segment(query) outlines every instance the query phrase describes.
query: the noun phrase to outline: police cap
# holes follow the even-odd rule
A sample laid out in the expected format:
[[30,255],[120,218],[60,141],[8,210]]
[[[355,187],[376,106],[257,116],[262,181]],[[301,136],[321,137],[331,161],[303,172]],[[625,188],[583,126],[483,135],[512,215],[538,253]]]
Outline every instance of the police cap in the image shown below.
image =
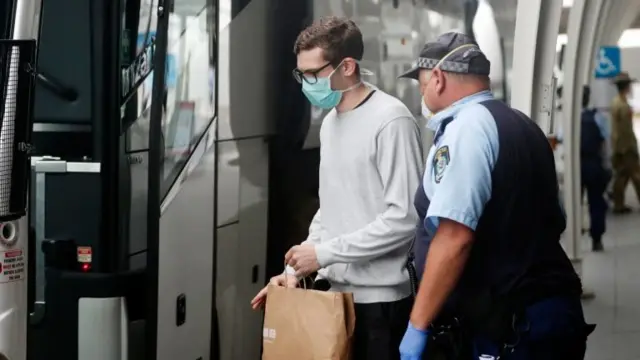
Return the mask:
[[474,40],[470,36],[455,32],[448,32],[441,35],[434,41],[426,43],[422,49],[416,62],[410,70],[398,77],[405,78],[418,79],[419,70],[423,69],[431,70],[437,65],[442,71],[464,74],[489,75],[490,71],[490,62]]

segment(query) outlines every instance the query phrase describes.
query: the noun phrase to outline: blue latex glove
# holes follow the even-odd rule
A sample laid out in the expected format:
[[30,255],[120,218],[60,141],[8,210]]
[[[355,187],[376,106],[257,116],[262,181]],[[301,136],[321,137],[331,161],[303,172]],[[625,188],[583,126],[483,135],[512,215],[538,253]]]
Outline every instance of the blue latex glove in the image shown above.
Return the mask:
[[428,337],[428,330],[422,330],[416,329],[410,322],[406,331],[399,348],[401,360],[421,360],[423,351],[425,350]]

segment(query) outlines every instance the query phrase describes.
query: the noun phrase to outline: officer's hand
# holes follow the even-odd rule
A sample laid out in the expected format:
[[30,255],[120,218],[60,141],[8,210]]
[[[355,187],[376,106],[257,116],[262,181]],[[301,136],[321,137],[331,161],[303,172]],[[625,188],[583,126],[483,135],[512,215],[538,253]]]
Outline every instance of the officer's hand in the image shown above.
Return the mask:
[[315,249],[315,245],[311,244],[303,244],[301,245],[294,246],[285,254],[285,262],[296,270],[296,276],[300,278],[307,276],[316,271],[320,268]]
[[403,338],[399,348],[400,352],[401,360],[421,360],[423,351],[425,350],[428,336],[428,330],[422,330],[416,329],[410,322]]
[[269,284],[262,289],[251,301],[251,305],[254,310],[260,309],[264,306],[266,299],[268,287],[271,285],[280,286],[284,286],[294,288],[298,286],[298,281],[295,276],[291,275],[280,274],[271,278]]

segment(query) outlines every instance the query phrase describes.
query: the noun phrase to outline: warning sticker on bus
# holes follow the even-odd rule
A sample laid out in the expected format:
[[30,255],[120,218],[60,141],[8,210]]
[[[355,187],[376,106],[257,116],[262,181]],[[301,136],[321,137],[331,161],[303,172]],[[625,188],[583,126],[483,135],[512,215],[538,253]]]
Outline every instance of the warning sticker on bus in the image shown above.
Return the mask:
[[0,276],[0,283],[5,283],[24,280],[25,274],[25,258],[22,249],[13,249],[15,250],[1,251],[0,254],[0,261],[1,259],[0,267],[1,271]]
[[81,263],[91,263],[92,261],[92,248],[87,246],[78,246],[77,249],[77,261]]

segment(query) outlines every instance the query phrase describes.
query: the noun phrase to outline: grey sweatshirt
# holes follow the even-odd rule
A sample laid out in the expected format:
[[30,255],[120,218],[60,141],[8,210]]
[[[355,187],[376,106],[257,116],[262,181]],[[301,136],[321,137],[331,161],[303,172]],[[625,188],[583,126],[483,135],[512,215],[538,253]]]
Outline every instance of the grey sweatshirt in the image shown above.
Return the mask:
[[410,286],[405,264],[418,219],[413,203],[414,194],[420,184],[423,168],[420,128],[411,113],[401,101],[377,89],[368,100],[356,109],[340,114],[334,109],[325,117],[320,131],[321,151],[319,191],[320,207],[313,219],[306,242],[315,243],[318,261],[322,268],[318,275],[330,281],[333,291],[352,292],[356,303],[390,302],[402,299],[410,295]]

